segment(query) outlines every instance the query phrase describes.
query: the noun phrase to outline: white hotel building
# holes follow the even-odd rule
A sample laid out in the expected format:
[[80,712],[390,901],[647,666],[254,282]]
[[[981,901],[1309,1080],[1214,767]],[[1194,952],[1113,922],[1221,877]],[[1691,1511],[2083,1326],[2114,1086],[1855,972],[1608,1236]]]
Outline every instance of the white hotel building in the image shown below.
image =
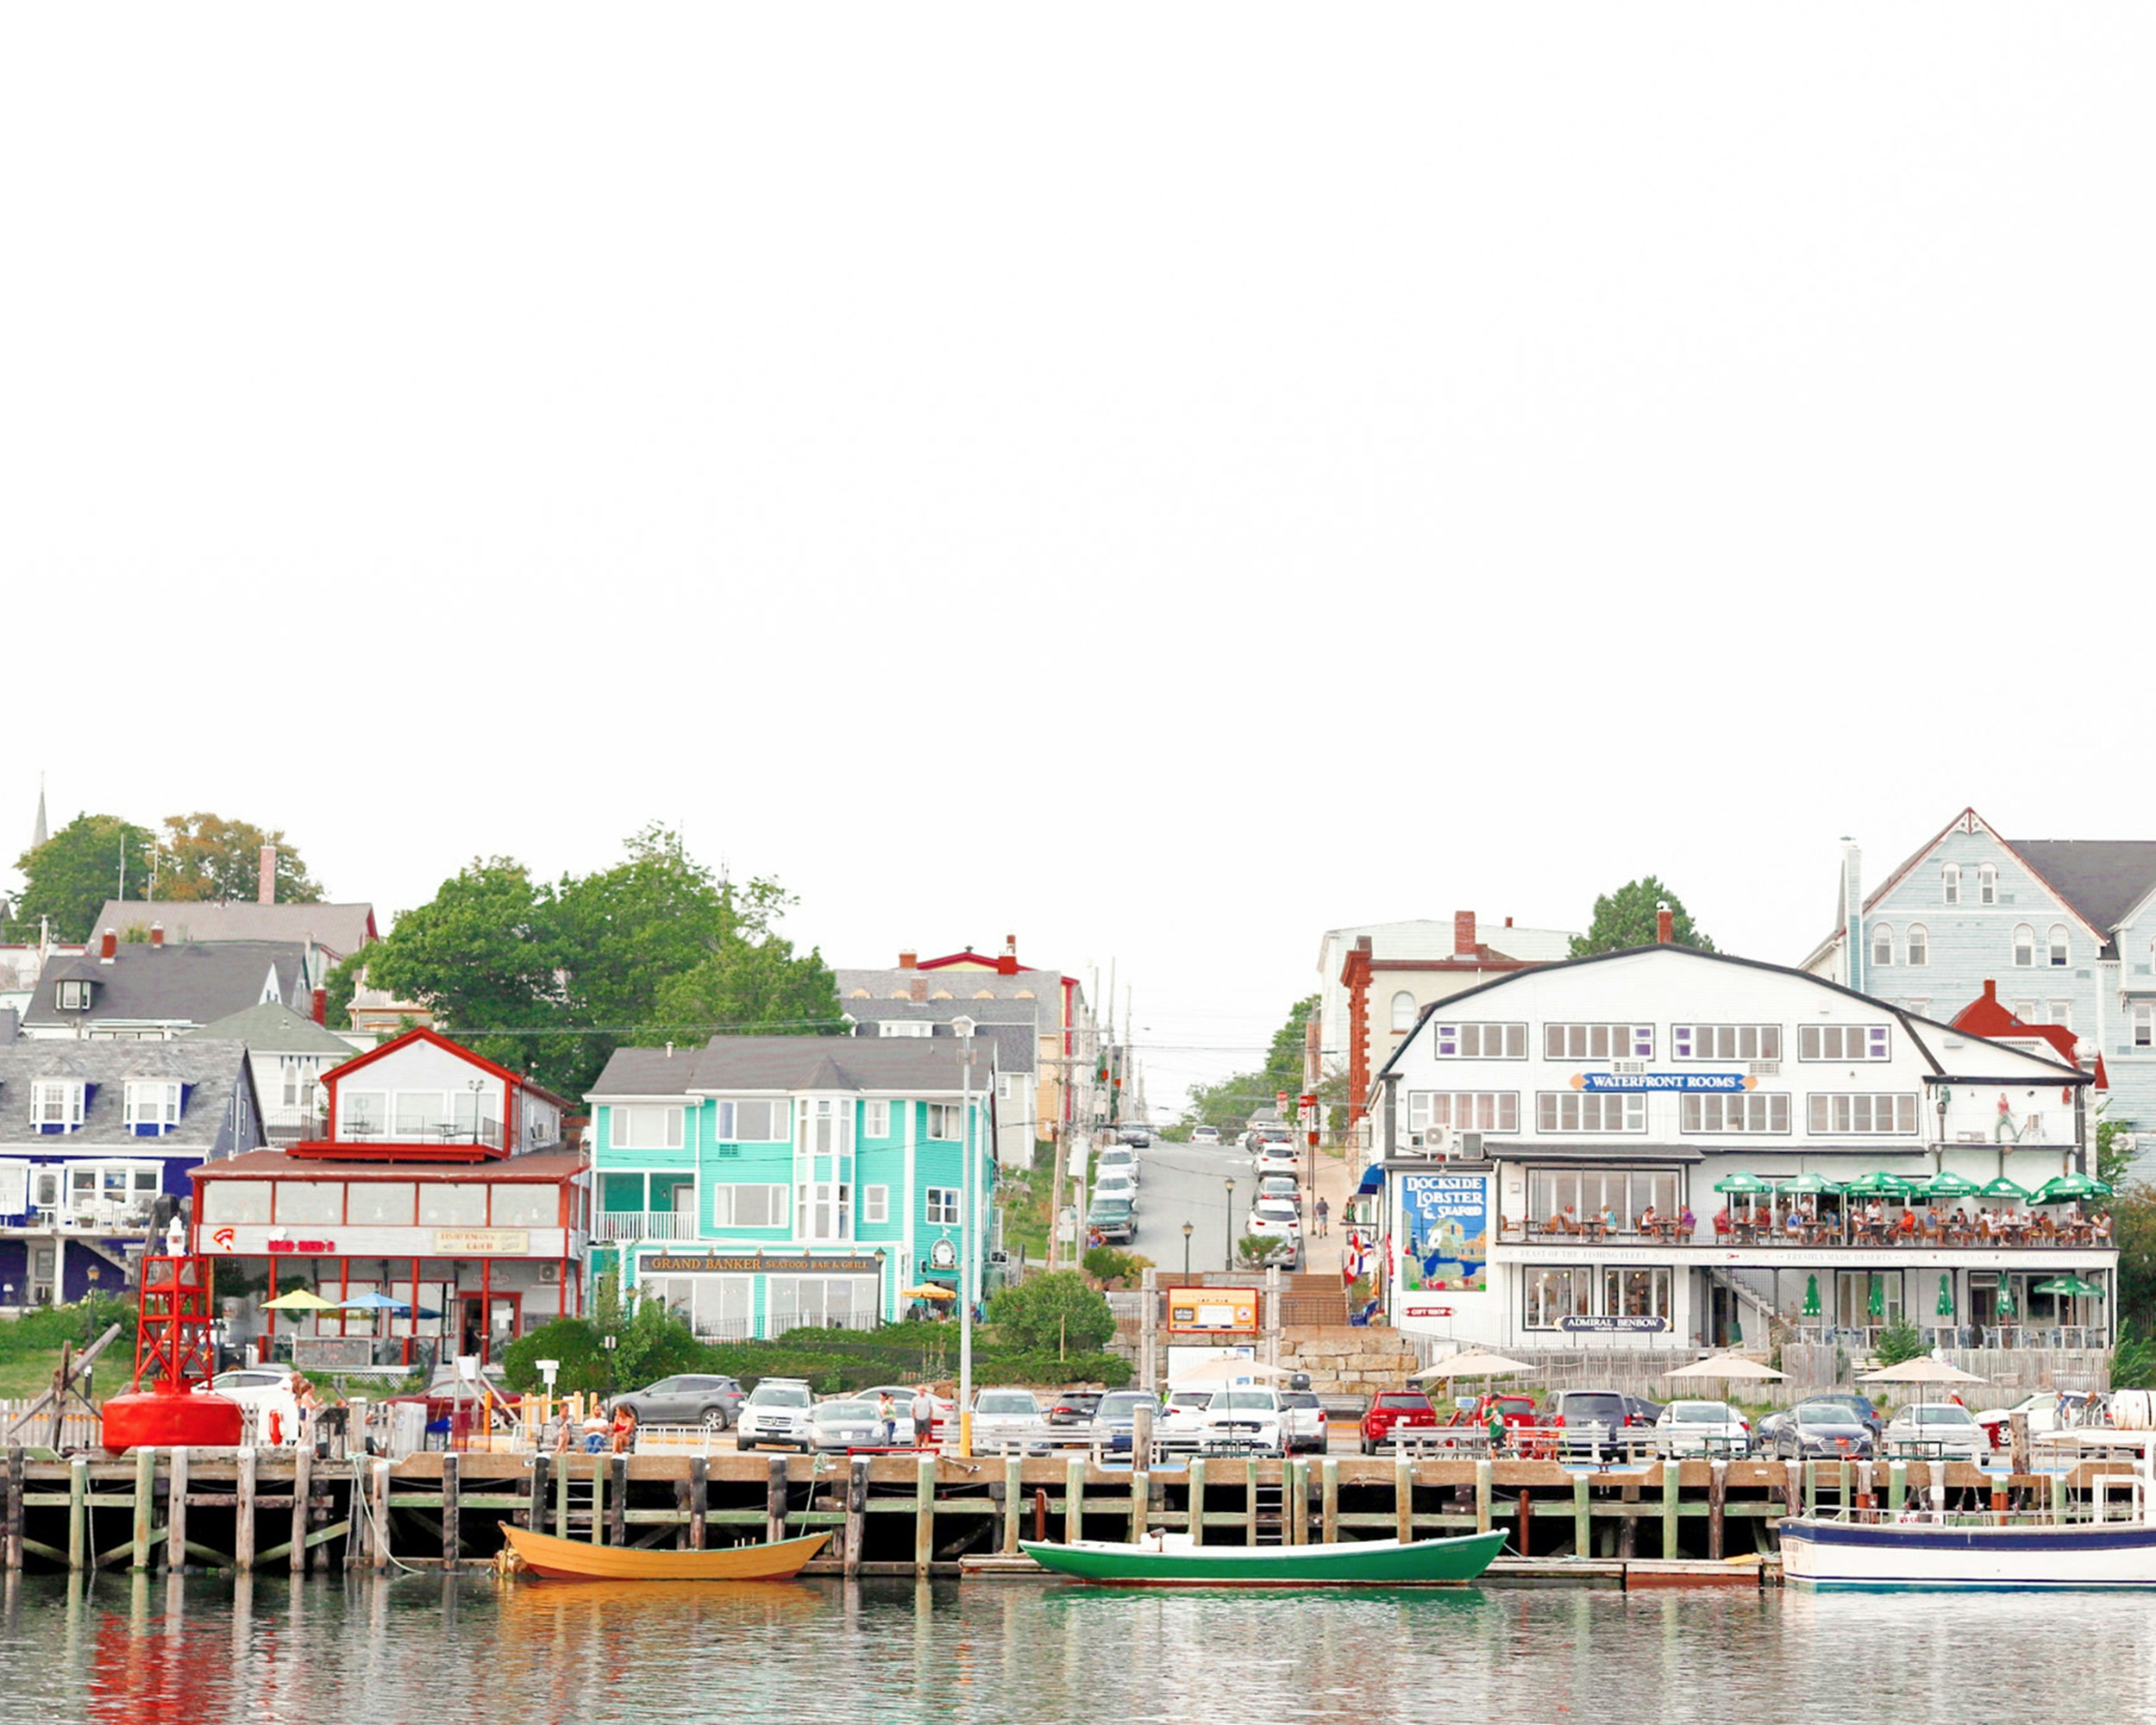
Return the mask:
[[[2050,1055],[1973,1037],[1808,974],[1665,944],[1553,964],[1501,978],[1431,1007],[1371,1083],[1374,1153],[1356,1212],[1382,1261],[1384,1310],[1399,1330],[1494,1348],[1765,1345],[1771,1319],[1855,1344],[1903,1315],[1947,1346],[2109,1346],[2118,1255],[2111,1245],[2028,1233],[2026,1244],[1952,1234],[1791,1238],[1781,1226],[1751,1228],[1752,1201],[1719,1195],[1715,1183],[1743,1172],[1771,1182],[1810,1174],[1839,1184],[1877,1170],[1915,1179],[1946,1170],[1979,1187],[2002,1176],[2030,1189],[2068,1171],[2089,1171],[2088,1075]],[[2102,1289],[2102,1298],[2037,1292],[2041,1284],[2070,1275]],[[1664,1221],[1693,1213],[1690,1229],[1645,1226],[1649,1208]],[[2001,1199],[1960,1200],[1968,1212]]]

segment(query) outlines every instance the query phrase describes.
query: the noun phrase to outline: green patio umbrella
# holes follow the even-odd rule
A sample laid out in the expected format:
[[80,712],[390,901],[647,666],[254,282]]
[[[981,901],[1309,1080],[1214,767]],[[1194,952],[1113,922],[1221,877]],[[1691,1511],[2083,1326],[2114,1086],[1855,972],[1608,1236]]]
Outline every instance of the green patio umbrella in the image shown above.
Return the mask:
[[1980,1187],[1976,1195],[2013,1201],[2027,1201],[2029,1195],[2028,1190],[2011,1180],[2001,1176]]
[[1883,1317],[1885,1308],[1883,1282],[1875,1277],[1871,1283],[1867,1310],[1870,1316],[1874,1319],[1880,1319]]
[[2050,1279],[2034,1285],[2032,1292],[2073,1298],[2103,1298],[2104,1289],[2077,1275],[2069,1274]]
[[1840,1185],[1815,1172],[1807,1172],[1776,1182],[1781,1192],[1802,1195],[1836,1195],[1844,1189]]
[[1815,1272],[1809,1276],[1802,1310],[1802,1315],[1807,1317],[1819,1317],[1822,1310],[1817,1276]]
[[1773,1190],[1770,1183],[1748,1172],[1738,1172],[1715,1182],[1714,1189],[1718,1193],[1739,1195],[1762,1195]]
[[1923,1195],[1933,1199],[1959,1199],[1977,1195],[1981,1189],[1977,1183],[1954,1173],[1942,1170],[1921,1183]]
[[2071,1201],[2090,1198],[2112,1196],[2112,1188],[2109,1183],[2084,1175],[2073,1174],[2053,1177],[2030,1195],[2029,1202],[2040,1205]]
[[1951,1320],[1955,1314],[1955,1307],[1949,1274],[1943,1272],[1940,1276],[1938,1297],[1935,1307],[1935,1316]]
[[1917,1183],[1904,1177],[1889,1172],[1876,1170],[1846,1182],[1845,1189],[1851,1195],[1905,1198],[1917,1189]]

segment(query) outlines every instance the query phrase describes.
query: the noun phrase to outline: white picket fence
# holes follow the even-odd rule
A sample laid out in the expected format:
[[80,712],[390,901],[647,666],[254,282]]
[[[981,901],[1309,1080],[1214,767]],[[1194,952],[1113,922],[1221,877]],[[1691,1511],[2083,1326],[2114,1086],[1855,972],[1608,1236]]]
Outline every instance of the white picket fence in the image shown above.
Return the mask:
[[[0,1448],[18,1445],[27,1446],[54,1445],[50,1410],[42,1413],[16,1431],[16,1425],[34,1404],[36,1398],[0,1399]],[[72,1407],[62,1415],[57,1446],[64,1450],[94,1447],[102,1443],[102,1422],[99,1417]]]

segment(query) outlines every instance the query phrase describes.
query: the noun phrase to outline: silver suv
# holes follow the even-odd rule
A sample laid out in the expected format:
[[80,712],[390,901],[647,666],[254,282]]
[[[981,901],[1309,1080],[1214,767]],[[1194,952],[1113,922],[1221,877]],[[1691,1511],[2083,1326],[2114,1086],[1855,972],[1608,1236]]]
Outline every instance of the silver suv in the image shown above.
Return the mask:
[[766,1446],[793,1448],[806,1452],[812,1449],[811,1415],[815,1400],[805,1380],[788,1378],[765,1378],[756,1385],[739,1410],[736,1446],[738,1451],[753,1451]]

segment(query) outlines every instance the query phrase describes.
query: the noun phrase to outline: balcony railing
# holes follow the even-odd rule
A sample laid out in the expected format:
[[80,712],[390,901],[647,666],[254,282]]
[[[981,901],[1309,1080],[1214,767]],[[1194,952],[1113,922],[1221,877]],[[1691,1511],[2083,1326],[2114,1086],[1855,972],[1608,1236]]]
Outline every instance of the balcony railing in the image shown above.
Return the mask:
[[1902,1230],[1894,1226],[1805,1225],[1792,1232],[1783,1224],[1735,1222],[1725,1232],[1705,1221],[1687,1233],[1673,1223],[1648,1229],[1621,1220],[1614,1229],[1590,1220],[1568,1225],[1556,1219],[1504,1222],[1498,1237],[1501,1243],[1554,1245],[1593,1245],[1613,1242],[1704,1247],[1969,1249],[2109,1250],[2116,1239],[2084,1222],[2043,1227],[2024,1224],[1982,1232],[1973,1227]]
[[485,1118],[477,1123],[442,1121],[402,1128],[392,1126],[353,1127],[348,1122],[339,1122],[337,1141],[342,1143],[468,1144],[498,1149],[514,1148],[505,1143],[501,1121]]
[[674,1212],[610,1211],[598,1214],[594,1238],[600,1242],[642,1240],[685,1241],[698,1239],[695,1217]]

